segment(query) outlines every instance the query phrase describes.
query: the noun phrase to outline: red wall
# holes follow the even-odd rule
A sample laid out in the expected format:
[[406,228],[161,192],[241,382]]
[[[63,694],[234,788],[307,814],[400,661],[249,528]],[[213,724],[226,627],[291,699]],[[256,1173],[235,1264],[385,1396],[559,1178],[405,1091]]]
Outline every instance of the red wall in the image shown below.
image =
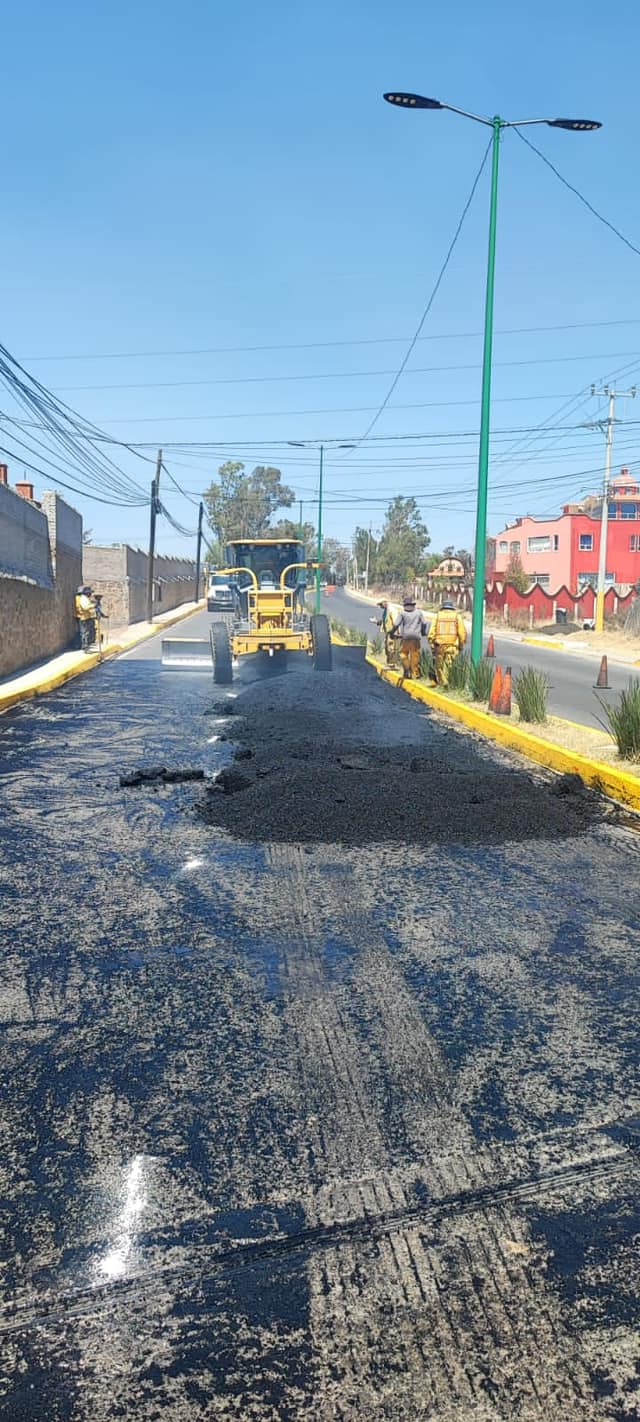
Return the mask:
[[[520,593],[512,586],[496,580],[485,585],[485,603],[487,611],[503,614],[505,603],[510,612],[524,612],[528,617],[530,607],[533,607],[533,622],[552,622],[556,608],[566,609],[571,620],[593,619],[595,610],[595,590],[589,586],[579,595],[573,595],[568,588],[562,587],[553,592],[548,592],[537,584],[525,593]],[[420,587],[417,591],[418,596],[431,594],[434,600],[450,598],[463,610],[469,610],[471,606],[471,597],[469,588],[454,584],[444,588],[441,582],[434,586],[427,578],[423,591]],[[605,594],[605,615],[612,616],[616,611],[625,613],[638,594],[633,590],[624,596],[617,595],[614,588],[608,588]]]

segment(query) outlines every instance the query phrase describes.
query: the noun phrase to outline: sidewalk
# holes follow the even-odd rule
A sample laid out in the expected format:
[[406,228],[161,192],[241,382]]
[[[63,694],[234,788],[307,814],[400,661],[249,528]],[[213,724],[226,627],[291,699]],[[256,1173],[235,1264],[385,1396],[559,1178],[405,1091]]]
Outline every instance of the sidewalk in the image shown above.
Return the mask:
[[67,681],[92,669],[103,661],[114,657],[172,625],[186,618],[206,606],[206,600],[195,602],[191,601],[157,617],[152,623],[144,622],[113,628],[108,631],[108,640],[101,651],[86,653],[76,650],[67,651],[0,682],[0,714],[21,701],[50,691],[62,685]]

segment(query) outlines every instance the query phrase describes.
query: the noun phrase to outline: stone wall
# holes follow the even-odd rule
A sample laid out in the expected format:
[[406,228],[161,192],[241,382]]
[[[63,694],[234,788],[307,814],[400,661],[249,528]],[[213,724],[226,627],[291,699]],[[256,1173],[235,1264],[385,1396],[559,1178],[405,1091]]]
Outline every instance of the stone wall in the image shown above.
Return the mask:
[[74,596],[82,575],[82,518],[56,493],[43,493],[41,507],[0,483],[0,677],[6,677],[66,649],[75,643],[77,628],[74,613]]
[[[148,555],[142,550],[121,544],[110,547],[89,545],[84,548],[83,571],[84,581],[101,594],[105,611],[108,615],[111,627],[145,620],[147,615],[147,593]],[[191,560],[158,555],[154,561],[154,590],[153,615],[165,612],[194,599],[195,562]]]

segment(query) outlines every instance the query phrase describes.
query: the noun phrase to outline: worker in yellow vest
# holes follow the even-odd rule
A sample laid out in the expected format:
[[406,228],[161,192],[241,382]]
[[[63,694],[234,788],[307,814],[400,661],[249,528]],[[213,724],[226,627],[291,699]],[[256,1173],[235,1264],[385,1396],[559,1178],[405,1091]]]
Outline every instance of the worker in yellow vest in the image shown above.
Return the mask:
[[75,615],[78,622],[80,638],[80,646],[83,651],[89,651],[96,639],[96,605],[90,587],[81,584],[78,588],[75,600]]
[[462,649],[466,640],[466,629],[463,619],[456,610],[452,601],[445,600],[432,622],[428,635],[434,658],[436,682],[445,688],[448,684],[450,667],[455,658]]

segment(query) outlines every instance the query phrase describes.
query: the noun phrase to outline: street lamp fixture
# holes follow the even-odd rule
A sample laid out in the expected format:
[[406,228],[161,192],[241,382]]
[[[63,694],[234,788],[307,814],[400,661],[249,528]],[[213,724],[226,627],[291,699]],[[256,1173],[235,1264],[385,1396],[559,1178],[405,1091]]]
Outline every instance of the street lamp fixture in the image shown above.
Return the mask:
[[[290,440],[286,442],[290,447],[303,448],[319,448],[319,464],[318,515],[317,546],[317,562],[315,584],[315,612],[320,613],[321,595],[321,570],[323,543],[322,521],[323,517],[323,493],[324,459],[325,446],[323,442]],[[340,443],[334,447],[340,450],[352,449],[356,447],[355,443]]]
[[384,99],[394,106],[406,108],[445,109],[492,128],[492,166],[484,331],[476,525],[474,586],[472,618],[471,661],[477,663],[482,656],[484,584],[485,579],[488,480],[490,424],[495,262],[496,242],[499,153],[501,131],[506,128],[517,128],[534,124],[576,132],[594,131],[602,126],[599,121],[586,119],[556,118],[538,118],[508,121],[498,116],[491,118],[477,115],[438,100],[414,93],[394,92],[384,93]]

